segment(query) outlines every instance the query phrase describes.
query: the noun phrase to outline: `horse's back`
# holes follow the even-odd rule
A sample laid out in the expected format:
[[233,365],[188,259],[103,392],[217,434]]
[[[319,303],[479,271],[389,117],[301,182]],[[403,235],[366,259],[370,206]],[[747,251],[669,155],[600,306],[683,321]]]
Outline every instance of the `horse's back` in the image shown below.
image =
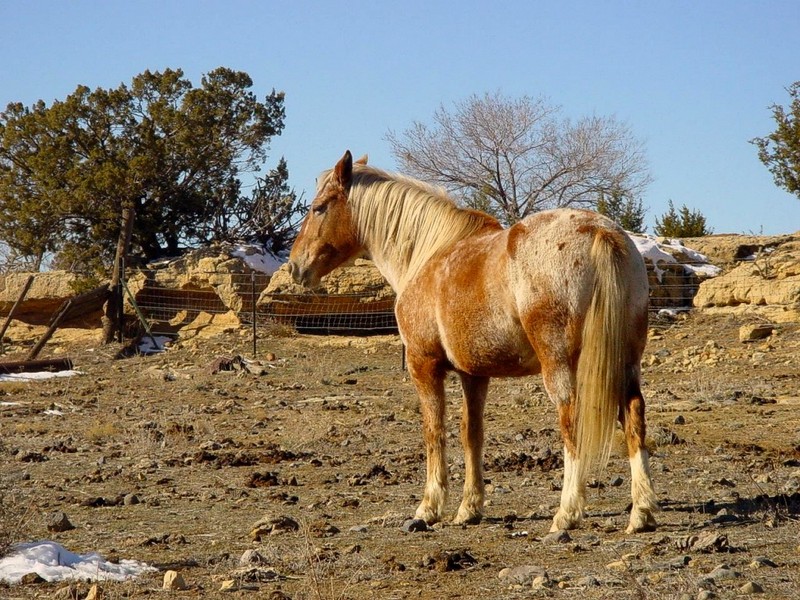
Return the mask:
[[[592,248],[597,238],[613,247],[613,251],[625,273],[632,310],[646,310],[648,299],[647,273],[642,258],[629,236],[612,220],[592,211],[565,208],[536,213],[517,223],[508,230],[506,248],[509,259],[509,273],[519,301],[524,304],[528,300],[548,301],[555,298],[575,310],[582,311],[590,299],[594,285],[594,276],[599,266],[592,262]],[[553,298],[542,298],[543,293]]]

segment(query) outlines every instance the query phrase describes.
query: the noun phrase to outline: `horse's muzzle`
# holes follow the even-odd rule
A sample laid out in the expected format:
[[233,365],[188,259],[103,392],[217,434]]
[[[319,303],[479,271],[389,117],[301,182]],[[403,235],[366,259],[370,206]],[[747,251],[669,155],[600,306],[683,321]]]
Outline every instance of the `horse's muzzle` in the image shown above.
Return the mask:
[[288,263],[288,270],[294,282],[305,287],[312,287],[317,281],[310,269],[304,269],[296,263],[290,260]]

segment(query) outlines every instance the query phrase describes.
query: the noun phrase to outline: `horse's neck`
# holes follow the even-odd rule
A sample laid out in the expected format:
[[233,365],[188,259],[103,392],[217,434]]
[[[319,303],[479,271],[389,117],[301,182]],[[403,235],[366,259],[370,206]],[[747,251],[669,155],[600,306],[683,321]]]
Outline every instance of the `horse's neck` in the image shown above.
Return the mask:
[[376,198],[376,190],[368,191],[370,186],[352,186],[351,197],[356,201],[355,216],[359,236],[376,266],[398,295],[432,257],[454,242],[487,227],[499,227],[498,223],[487,216],[469,211],[462,211],[440,198],[426,197],[424,190],[421,196],[411,197],[404,195],[392,202],[384,196]]
[[396,295],[400,295],[408,282],[409,276],[408,269],[397,261],[385,256],[383,252],[366,247],[372,261],[378,270],[388,282],[394,291]]

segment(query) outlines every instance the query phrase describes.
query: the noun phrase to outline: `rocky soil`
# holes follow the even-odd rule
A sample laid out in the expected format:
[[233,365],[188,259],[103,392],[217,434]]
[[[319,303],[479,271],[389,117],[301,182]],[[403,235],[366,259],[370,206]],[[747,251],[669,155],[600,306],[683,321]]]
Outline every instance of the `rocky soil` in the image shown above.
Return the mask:
[[[740,342],[741,318],[697,315],[653,323],[644,368],[654,478],[662,505],[657,532],[626,536],[629,475],[626,458],[618,452],[590,484],[588,517],[582,528],[559,536],[546,535],[559,497],[562,464],[554,411],[538,377],[494,382],[487,408],[487,519],[473,527],[439,525],[425,531],[408,522],[422,494],[424,463],[417,401],[401,363],[401,348],[397,337],[346,338],[275,335],[258,340],[261,366],[223,359],[251,353],[246,331],[179,343],[160,356],[117,358],[118,347],[97,347],[93,338],[71,339],[47,348],[71,355],[82,375],[36,383],[0,383],[0,550],[10,542],[51,538],[75,552],[144,561],[159,569],[132,582],[100,584],[99,595],[106,598],[582,598],[726,598],[731,597],[798,598],[800,589],[800,326],[782,323],[765,339]],[[459,391],[455,378],[448,381],[452,510],[457,506],[463,463],[458,441]],[[89,584],[37,583],[0,587],[1,598],[87,597]],[[63,511],[74,529],[58,532],[51,514]],[[165,571],[180,574],[173,591],[162,590]],[[5,358],[25,353],[19,343]]]

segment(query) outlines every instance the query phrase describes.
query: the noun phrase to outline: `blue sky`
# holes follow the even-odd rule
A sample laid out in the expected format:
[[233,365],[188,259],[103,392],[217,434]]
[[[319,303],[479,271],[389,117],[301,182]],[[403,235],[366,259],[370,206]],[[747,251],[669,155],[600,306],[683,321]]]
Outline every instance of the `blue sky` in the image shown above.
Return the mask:
[[286,91],[286,129],[273,141],[269,167],[282,155],[288,160],[290,183],[310,201],[317,173],[332,166],[345,149],[369,154],[371,163],[391,170],[397,168],[384,137],[388,130],[402,131],[415,120],[428,121],[439,104],[448,107],[474,93],[499,91],[508,96],[545,96],[568,116],[613,115],[645,142],[653,182],[643,196],[650,226],[666,210],[668,200],[700,210],[716,233],[786,233],[800,230],[800,199],[777,188],[748,140],[774,131],[769,105],[789,103],[786,87],[800,78],[800,2],[795,0],[757,1],[517,1],[511,2],[411,0],[401,2],[242,1],[0,0],[0,55],[0,103],[61,100],[80,84],[108,88],[127,82],[146,69],[182,68],[192,83],[199,84],[201,75],[219,66],[246,71],[254,79],[254,91],[262,98],[273,88]]

